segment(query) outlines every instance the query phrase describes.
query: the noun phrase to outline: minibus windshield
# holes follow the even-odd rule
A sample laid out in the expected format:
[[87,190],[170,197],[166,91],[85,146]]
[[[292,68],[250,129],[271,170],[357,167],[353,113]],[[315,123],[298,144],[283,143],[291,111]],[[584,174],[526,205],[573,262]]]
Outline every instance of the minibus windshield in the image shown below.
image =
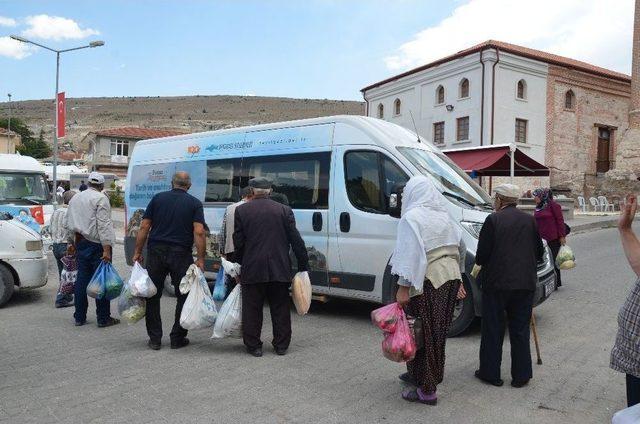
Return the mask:
[[18,203],[31,204],[43,204],[49,202],[49,197],[48,188],[43,174],[11,172],[10,173],[0,172],[0,204]]
[[447,198],[456,200],[463,204],[473,207],[491,207],[492,201],[488,194],[463,171],[456,166],[450,159],[443,154],[415,148],[398,147],[399,151],[415,166],[424,174],[433,178],[441,191]]

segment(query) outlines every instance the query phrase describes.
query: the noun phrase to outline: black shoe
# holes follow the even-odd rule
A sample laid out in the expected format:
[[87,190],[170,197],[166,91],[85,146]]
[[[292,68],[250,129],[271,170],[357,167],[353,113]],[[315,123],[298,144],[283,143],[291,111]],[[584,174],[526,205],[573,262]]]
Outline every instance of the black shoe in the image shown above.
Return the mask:
[[498,387],[499,387],[503,386],[504,382],[502,379],[492,380],[485,379],[481,377],[480,372],[480,370],[476,370],[475,373],[475,377],[484,382],[485,383]]
[[511,382],[511,386],[515,388],[521,388],[529,384],[529,380],[519,381],[514,380]]
[[399,374],[399,379],[404,382],[412,385],[417,386],[417,384],[414,378],[407,372],[400,375]]
[[276,354],[280,356],[282,356],[286,355],[287,351],[287,349],[284,349],[274,348]]
[[98,323],[97,327],[102,328],[110,327],[116,325],[120,323],[120,320],[115,318],[109,318],[109,320],[103,323]]
[[263,353],[262,348],[248,349],[247,347],[247,352],[251,355],[255,357],[262,357],[263,355]]
[[179,349],[187,346],[190,342],[188,338],[185,337],[175,342],[173,340],[171,343],[171,349]]
[[74,306],[74,302],[72,301],[68,302],[63,302],[57,303],[55,304],[55,308],[62,308]]
[[153,350],[160,350],[161,348],[161,343],[159,342],[155,342],[151,340],[149,340],[148,343],[148,347]]
[[75,326],[82,326],[86,324],[86,320],[84,321],[75,321]]

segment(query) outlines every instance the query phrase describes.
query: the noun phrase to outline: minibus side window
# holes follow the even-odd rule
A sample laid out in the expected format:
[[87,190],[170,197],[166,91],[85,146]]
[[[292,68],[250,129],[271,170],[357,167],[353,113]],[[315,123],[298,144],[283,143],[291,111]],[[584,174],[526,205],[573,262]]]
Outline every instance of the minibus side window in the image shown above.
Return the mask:
[[388,210],[389,197],[393,188],[396,184],[402,184],[408,182],[408,176],[389,158],[377,152],[367,151],[352,151],[345,154],[345,175],[347,192],[350,202],[357,208],[370,213],[386,214]]
[[272,182],[274,196],[274,200],[287,204],[294,209],[328,209],[328,203],[330,152],[295,154],[245,158],[243,165],[243,177],[242,186],[247,186],[249,178],[264,177]]
[[239,181],[240,159],[234,159],[232,160],[211,160],[207,161],[207,182],[205,196],[205,202],[235,202],[239,200]]

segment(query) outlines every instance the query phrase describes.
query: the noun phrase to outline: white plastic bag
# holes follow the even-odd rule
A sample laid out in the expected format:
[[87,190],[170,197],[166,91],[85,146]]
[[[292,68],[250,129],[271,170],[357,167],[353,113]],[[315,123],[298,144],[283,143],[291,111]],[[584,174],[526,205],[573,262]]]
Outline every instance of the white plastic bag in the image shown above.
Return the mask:
[[157,288],[150,278],[146,270],[137,262],[135,262],[128,284],[132,295],[138,297],[149,298],[157,294]]
[[558,254],[556,258],[556,266],[561,270],[568,270],[573,268],[576,266],[575,261],[575,256],[571,248],[567,245],[563,245],[560,249]]
[[241,298],[241,285],[236,285],[227,298],[221,308],[214,326],[213,333],[211,338],[220,338],[229,337],[242,338],[242,321]]
[[180,324],[184,329],[191,330],[200,329],[210,327],[214,324],[217,316],[217,310],[209,288],[204,275],[196,265],[192,264],[183,278],[180,283],[179,289],[182,294],[189,293],[183,307],[180,318]]
[[294,277],[292,283],[292,298],[298,314],[301,315],[305,315],[308,311],[310,307],[312,298],[312,288],[308,272],[298,272]]
[[231,262],[223,258],[221,258],[221,263],[225,273],[233,278],[237,278],[240,274],[241,269],[241,265],[237,263]]

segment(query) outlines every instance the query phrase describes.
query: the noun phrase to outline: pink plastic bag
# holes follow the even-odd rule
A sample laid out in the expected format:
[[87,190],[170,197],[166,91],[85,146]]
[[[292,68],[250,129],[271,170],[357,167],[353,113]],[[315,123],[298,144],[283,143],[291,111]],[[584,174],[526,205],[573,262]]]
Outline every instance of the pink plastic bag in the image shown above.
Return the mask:
[[400,316],[404,314],[398,303],[393,303],[377,309],[371,312],[371,317],[373,324],[385,332],[389,333],[393,333],[396,328],[397,322]]
[[386,358],[396,362],[405,362],[414,359],[417,349],[413,334],[410,328],[404,312],[400,308],[400,315],[396,324],[395,331],[391,333],[387,333],[382,343],[382,348],[383,354]]

